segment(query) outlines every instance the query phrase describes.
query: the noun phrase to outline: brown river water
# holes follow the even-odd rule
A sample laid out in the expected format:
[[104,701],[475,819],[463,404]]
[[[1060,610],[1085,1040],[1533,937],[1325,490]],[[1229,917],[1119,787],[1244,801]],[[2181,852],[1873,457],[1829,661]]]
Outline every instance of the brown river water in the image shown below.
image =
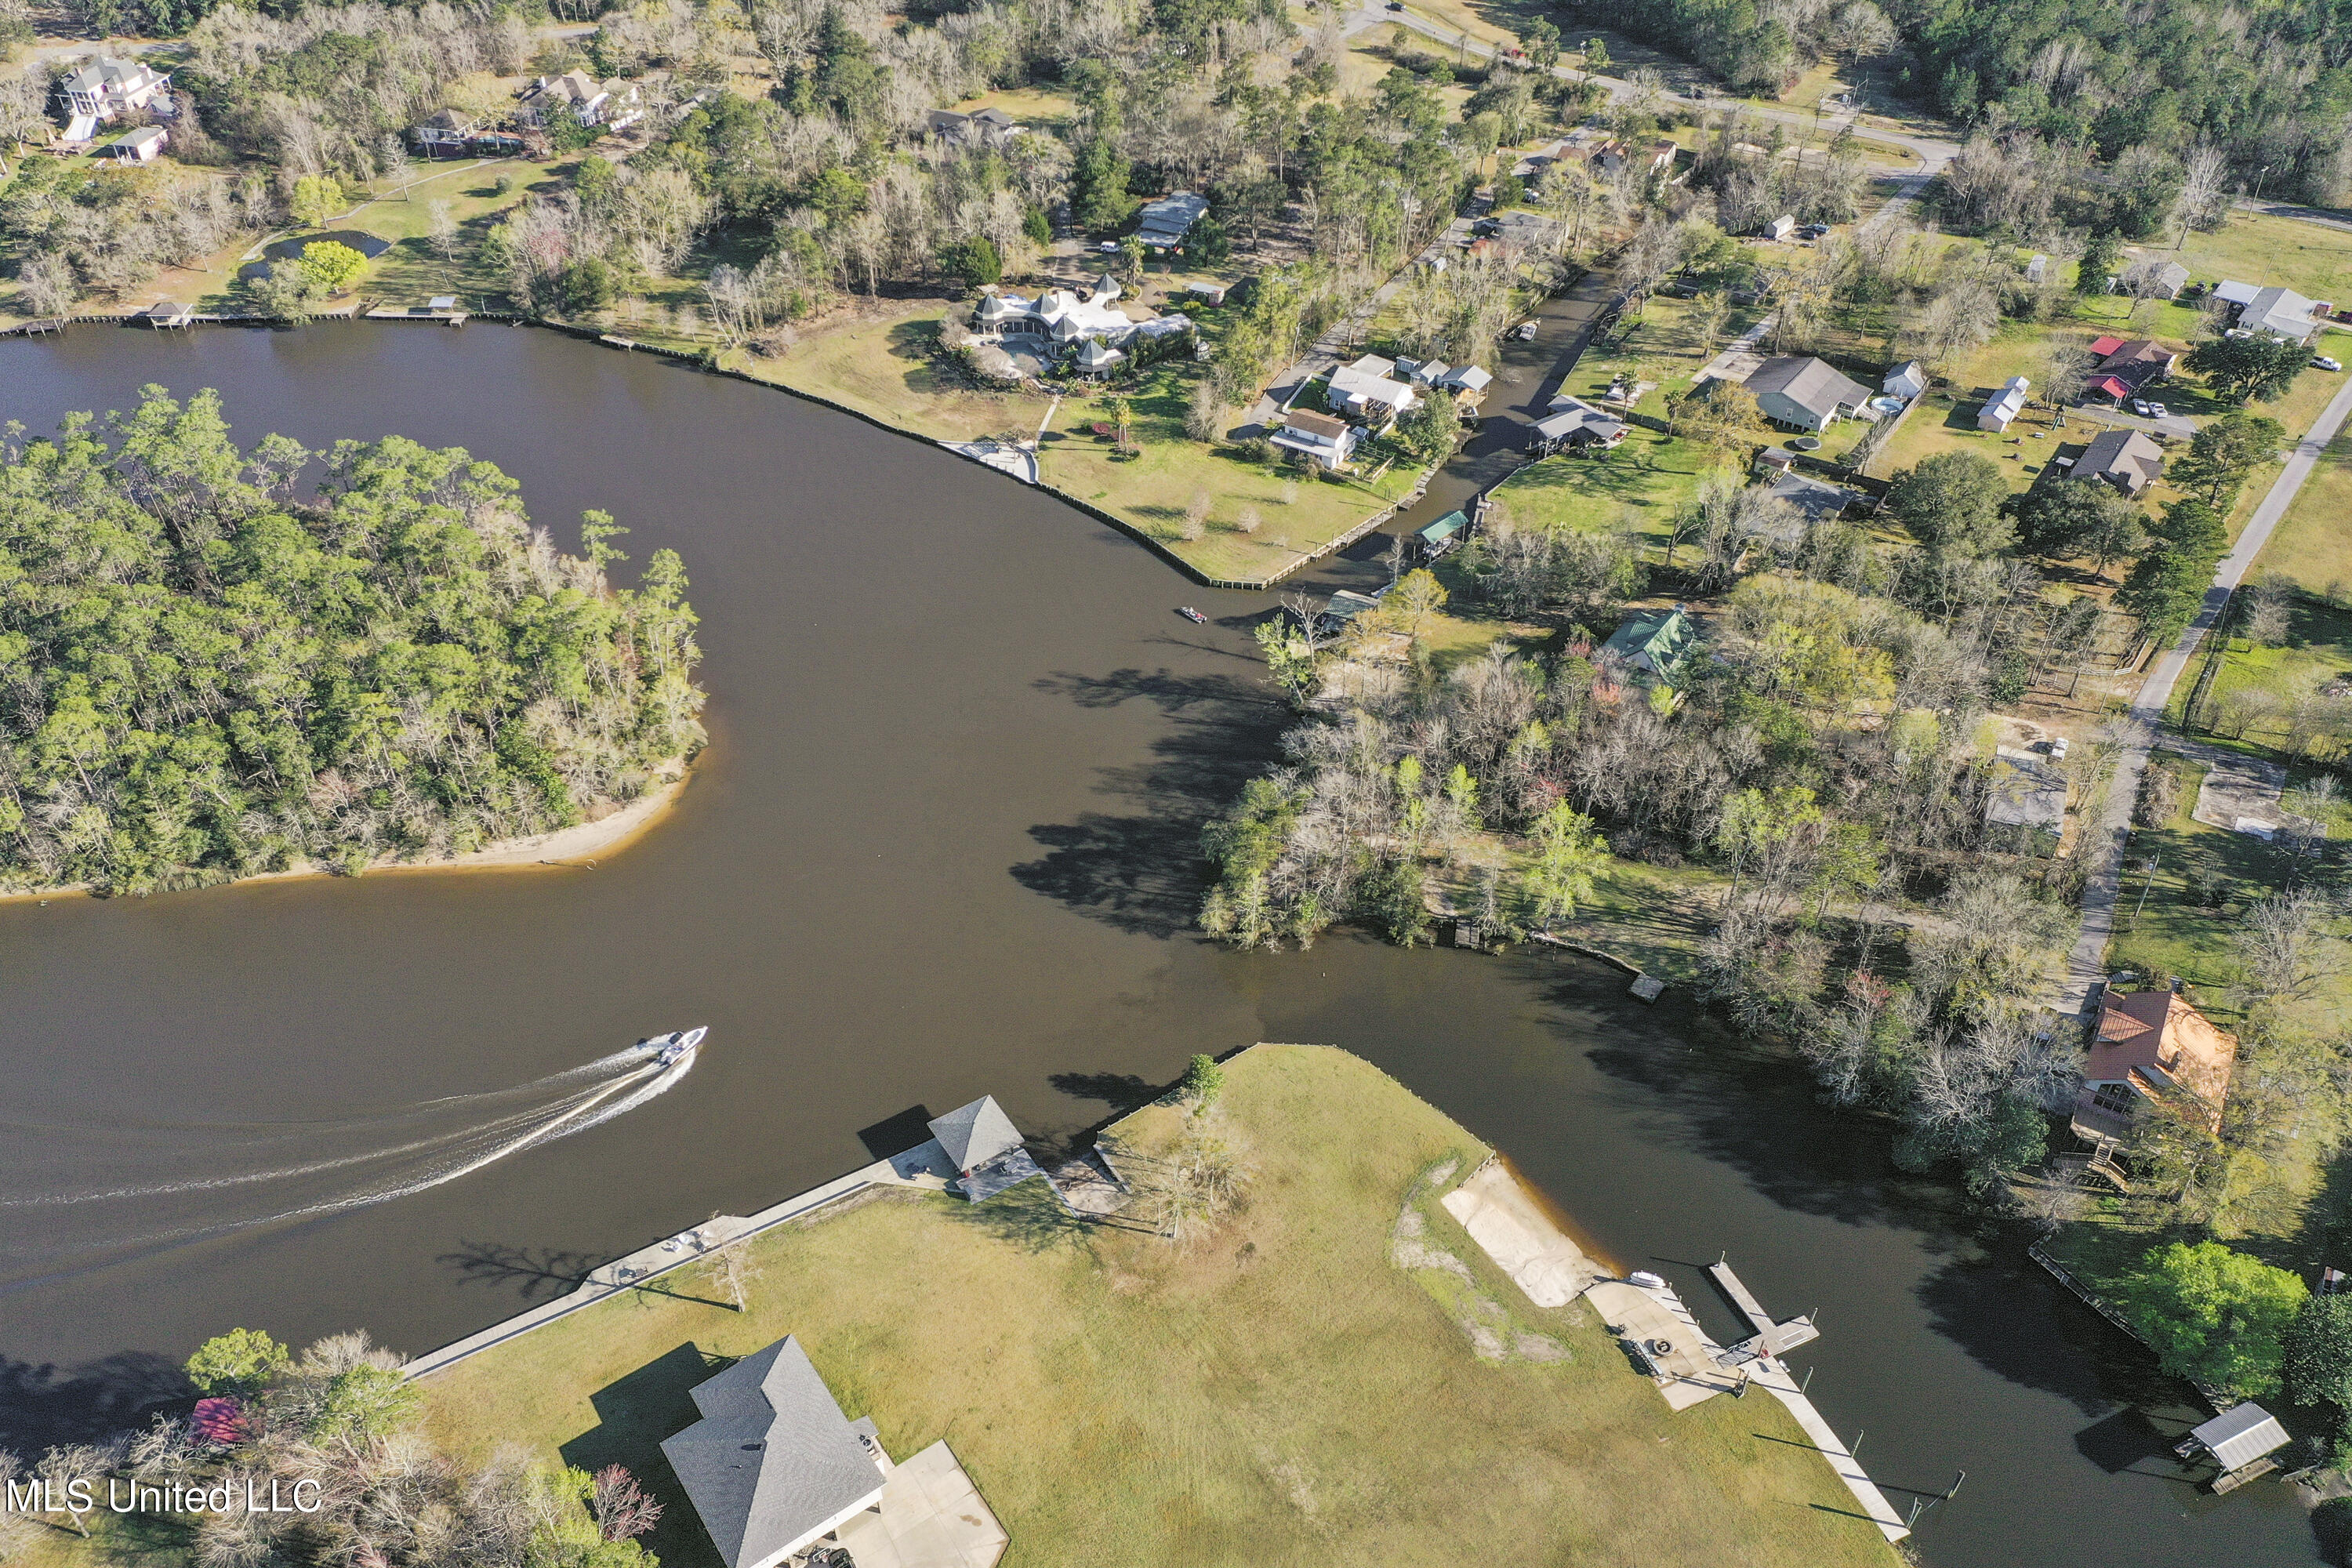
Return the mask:
[[[1724,1251],[1771,1310],[1820,1314],[1811,1395],[1900,1508],[1968,1480],[1920,1521],[1916,1549],[1932,1565],[2305,1563],[2322,1560],[2305,1514],[2270,1481],[2217,1501],[2183,1484],[2164,1452],[2184,1394],[1938,1186],[1892,1171],[1879,1130],[1827,1115],[1789,1067],[1750,1056],[1675,997],[1643,1009],[1614,972],[1570,957],[1412,951],[1339,935],[1304,953],[1232,955],[1192,935],[1200,824],[1269,757],[1282,724],[1248,635],[1271,596],[1198,589],[1137,543],[1066,506],[936,449],[772,391],[535,331],[483,324],[153,334],[101,329],[0,345],[0,416],[46,432],[64,410],[130,406],[142,383],[221,389],[242,439],[279,429],[311,445],[394,432],[468,448],[520,479],[533,516],[572,543],[583,508],[614,511],[633,556],[674,544],[693,576],[713,743],[673,815],[593,869],[431,873],[286,881],[134,900],[0,903],[0,1198],[113,1183],[121,1138],[162,1137],[200,1178],[247,1170],[256,1125],[363,1142],[377,1110],[523,1085],[688,1022],[712,1026],[701,1062],[676,1089],[613,1121],[407,1196],[214,1236],[142,1240],[138,1200],[50,1211],[30,1252],[19,1212],[0,1207],[0,1445],[54,1441],[152,1399],[199,1340],[238,1323],[296,1341],[355,1325],[413,1354],[562,1291],[580,1269],[723,1212],[749,1212],[866,1161],[861,1130],[992,1092],[1032,1135],[1076,1133],[1179,1073],[1187,1056],[1273,1039],[1336,1043],[1368,1057],[1502,1150],[1610,1255],[1672,1277],[1722,1337],[1735,1326],[1698,1269]],[[1361,582],[1363,561],[1333,563],[1307,581]]]

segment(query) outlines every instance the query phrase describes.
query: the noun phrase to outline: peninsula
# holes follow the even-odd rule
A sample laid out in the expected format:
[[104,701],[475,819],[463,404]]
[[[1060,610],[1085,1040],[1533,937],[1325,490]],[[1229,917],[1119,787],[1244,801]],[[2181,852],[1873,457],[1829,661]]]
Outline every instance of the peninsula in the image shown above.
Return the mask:
[[440,862],[508,863],[590,853],[631,835],[655,813],[702,742],[693,614],[676,552],[655,551],[633,589],[607,582],[622,528],[599,512],[583,521],[584,558],[562,552],[525,515],[514,480],[459,448],[431,449],[396,436],[314,455],[278,435],[240,448],[213,393],[179,403],[151,386],[135,412],[68,416],[54,438],[10,442],[0,468],[0,660],[12,671],[0,707],[0,892],[142,893],[264,876]]

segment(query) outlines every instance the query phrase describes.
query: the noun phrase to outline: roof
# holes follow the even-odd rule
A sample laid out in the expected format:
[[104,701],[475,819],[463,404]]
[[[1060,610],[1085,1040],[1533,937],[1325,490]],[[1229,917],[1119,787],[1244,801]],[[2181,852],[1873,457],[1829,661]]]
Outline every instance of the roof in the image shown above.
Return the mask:
[[1747,390],[1759,396],[1776,393],[1816,416],[1825,417],[1841,405],[1857,407],[1865,405],[1872,395],[1869,389],[1847,377],[1822,360],[1810,356],[1781,356],[1765,360],[1744,382]]
[[2225,1471],[2240,1468],[2287,1444],[2291,1439],[2275,1417],[2257,1405],[2245,1402],[2193,1428],[2190,1436],[2212,1454]]
[[2162,448],[2138,429],[2108,429],[2091,440],[2073,471],[2075,478],[2114,475],[2133,478],[2139,486],[2154,481],[2161,470],[2164,459]]
[[2153,340],[2137,340],[2120,343],[2106,354],[2101,368],[2112,369],[2129,364],[2168,364],[2177,357],[2172,350]]
[[2195,1095],[2217,1113],[2225,1101],[2237,1051],[2237,1037],[2216,1027],[2182,995],[2168,990],[2121,993],[2110,989],[2103,995],[2098,1026],[2083,1075],[2087,1083],[2126,1081],[2133,1068],[2156,1076]]
[[1923,364],[1916,360],[1900,363],[1891,367],[1882,379],[1882,391],[1889,388],[1899,380],[1916,383],[1923,387],[1927,384],[1929,377]]
[[[1400,409],[1410,405],[1415,396],[1408,384],[1390,378],[1384,374],[1391,363],[1368,354],[1353,364],[1336,368],[1329,374],[1328,385],[1345,400],[1379,402]],[[1367,363],[1382,367],[1379,373],[1366,368]]]
[[2031,753],[2006,747],[1997,749],[1993,761],[1986,815],[1987,824],[2056,831],[2062,828],[2068,787],[2063,772]]
[[874,1458],[794,1338],[788,1337],[734,1363],[691,1391],[702,1418],[660,1446],[728,1568],[767,1562],[879,1493],[883,1478]]
[[1286,429],[1331,440],[1340,439],[1351,427],[1343,421],[1335,417],[1303,410],[1294,410],[1286,417]]
[[1193,223],[1207,213],[1209,204],[1204,197],[1187,192],[1178,192],[1143,205],[1139,214],[1139,236],[1148,243],[1171,241],[1181,237]]
[[2244,304],[2254,299],[2261,290],[2258,285],[2232,280],[2224,280],[2217,284],[2213,291],[2216,297],[2229,303]]
[[1695,647],[1697,638],[1696,625],[1679,605],[1670,609],[1638,611],[1621,624],[1602,646],[1601,654],[1613,655],[1652,673],[1665,674],[1680,664]]
[[100,56],[92,58],[61,85],[65,91],[92,93],[112,89],[133,89],[162,78],[142,61],[122,58]]
[[1466,365],[1454,368],[1439,378],[1440,384],[1469,392],[1480,391],[1491,384],[1493,376],[1484,369],[1474,365]]
[[1987,416],[2004,421],[2013,418],[2022,408],[2029,395],[2029,385],[2024,376],[2012,377],[1994,396],[1986,399],[1979,411],[1979,423]]
[[1435,544],[1452,537],[1468,524],[1466,515],[1459,509],[1447,513],[1417,531],[1417,536],[1427,543]]
[[970,1172],[1021,1144],[1023,1137],[992,1096],[985,1096],[927,1123],[959,1173]]
[[2088,346],[2087,352],[2094,356],[2102,360],[2124,347],[2125,340],[2109,335],[2103,335],[2095,339]]
[[2288,289],[2271,287],[2261,289],[2243,306],[2239,318],[2239,325],[2298,339],[2307,337],[2315,327],[2315,302]]
[[2132,395],[2135,390],[2130,384],[2117,377],[2110,375],[2092,384],[2087,390],[2097,392],[2119,400]]
[[167,133],[162,127],[151,125],[128,132],[115,139],[115,144],[136,146],[164,142],[167,138]]
[[1564,394],[1552,399],[1554,411],[1535,425],[1537,431],[1548,439],[1559,440],[1586,430],[1605,439],[1624,430],[1623,421],[1580,399]]
[[1856,498],[1853,492],[1843,487],[1794,472],[1787,472],[1771,484],[1769,493],[1789,502],[1803,512],[1808,523],[1839,516]]

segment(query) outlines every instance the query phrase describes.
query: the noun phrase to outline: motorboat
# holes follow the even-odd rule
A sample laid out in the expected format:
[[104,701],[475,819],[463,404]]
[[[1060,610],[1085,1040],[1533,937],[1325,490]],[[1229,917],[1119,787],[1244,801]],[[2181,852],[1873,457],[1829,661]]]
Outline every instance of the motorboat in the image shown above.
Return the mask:
[[1179,613],[1196,624],[1205,624],[1207,617],[1193,606],[1180,606]]
[[708,1026],[696,1027],[646,1039],[639,1044],[656,1052],[656,1065],[666,1068],[689,1057],[696,1049],[708,1033]]

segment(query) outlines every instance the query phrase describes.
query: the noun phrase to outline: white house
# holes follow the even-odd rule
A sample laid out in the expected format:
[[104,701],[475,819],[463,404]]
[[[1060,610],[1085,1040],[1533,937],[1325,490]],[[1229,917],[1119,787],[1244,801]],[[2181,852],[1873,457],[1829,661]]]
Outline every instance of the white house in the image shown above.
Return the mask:
[[452,157],[464,155],[486,123],[485,116],[450,107],[444,107],[411,129],[411,137],[427,157]]
[[1335,369],[1329,374],[1326,403],[1336,412],[1382,426],[1416,405],[1420,400],[1408,383],[1394,378],[1395,361],[1367,353],[1350,363]]
[[1929,375],[1920,362],[1913,361],[1896,365],[1888,371],[1882,381],[1882,391],[1884,395],[1908,401],[1922,395],[1929,386]]
[[149,126],[122,133],[107,144],[102,152],[118,162],[143,163],[151,162],[161,153],[169,140],[163,127]]
[[2282,287],[2266,287],[2256,291],[2239,310],[2236,324],[2242,329],[2272,334],[2295,342],[2306,342],[2318,329],[2325,311],[2325,306]]
[[90,140],[98,125],[153,106],[168,111],[169,75],[156,72],[140,60],[100,56],[92,58],[58,85],[58,96],[70,121],[64,140],[75,142]]
[[1271,445],[1309,459],[1328,470],[1337,470],[1348,461],[1360,435],[1359,428],[1335,417],[1307,411],[1292,411],[1285,426],[1271,435]]
[[1979,409],[1978,423],[1979,429],[1994,432],[2003,432],[2023,408],[2030,390],[2030,384],[2026,376],[2013,376],[1994,396],[1986,400]]
[[530,124],[543,125],[558,111],[568,107],[583,124],[620,131],[642,118],[639,89],[633,84],[617,79],[599,84],[577,69],[554,78],[541,76],[521,95],[517,116]]
[[1087,293],[1056,288],[1034,298],[999,289],[982,296],[974,310],[971,327],[982,343],[1027,351],[1041,357],[1064,351],[1075,355],[1082,371],[1097,374],[1132,354],[1137,343],[1191,331],[1192,322],[1182,313],[1132,319],[1118,304],[1124,291],[1107,271]]

